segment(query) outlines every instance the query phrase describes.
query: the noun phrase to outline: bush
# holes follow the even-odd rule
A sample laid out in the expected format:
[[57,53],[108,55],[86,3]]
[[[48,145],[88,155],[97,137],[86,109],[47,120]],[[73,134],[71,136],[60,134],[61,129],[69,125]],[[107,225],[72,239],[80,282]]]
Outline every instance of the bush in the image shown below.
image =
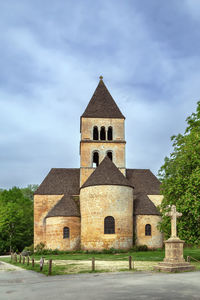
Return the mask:
[[34,245],[32,244],[33,245],[24,248],[22,252],[22,254],[23,256],[23,253],[27,253],[27,255],[32,255],[34,252]]
[[140,251],[148,251],[148,249],[147,245],[136,245],[132,247],[131,250],[132,251],[137,251],[135,252]]
[[33,252],[36,252],[38,254],[43,254],[43,252],[45,248],[45,244],[43,242],[39,242],[41,243],[37,244],[34,250],[36,250]]

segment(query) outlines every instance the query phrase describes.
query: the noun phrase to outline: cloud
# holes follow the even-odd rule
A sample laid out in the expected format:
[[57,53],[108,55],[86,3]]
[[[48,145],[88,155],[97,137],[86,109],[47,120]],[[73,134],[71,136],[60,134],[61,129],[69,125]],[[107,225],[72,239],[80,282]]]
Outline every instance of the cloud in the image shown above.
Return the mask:
[[198,20],[194,14],[193,6],[188,9],[189,2],[171,1],[160,3],[160,1],[128,1],[124,2],[108,1],[51,1],[23,1],[17,2],[8,0],[0,3],[0,27],[1,33],[0,66],[2,71],[0,77],[0,187],[24,186],[30,183],[40,183],[51,167],[79,167],[79,126],[80,117],[88,103],[98,83],[98,75],[103,75],[107,86],[126,118],[127,160],[127,168],[151,168],[155,174],[163,162],[164,157],[171,152],[170,136],[184,131],[186,117],[194,111],[199,95],[199,80],[200,60],[198,51],[200,42],[197,24]]

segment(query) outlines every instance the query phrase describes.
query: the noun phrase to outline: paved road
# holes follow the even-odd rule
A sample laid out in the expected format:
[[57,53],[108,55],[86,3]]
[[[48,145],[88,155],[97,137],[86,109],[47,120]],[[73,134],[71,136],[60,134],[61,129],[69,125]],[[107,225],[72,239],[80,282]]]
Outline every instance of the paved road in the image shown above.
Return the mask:
[[[47,277],[41,274],[30,271],[16,269],[12,271],[0,271],[0,300],[47,300],[55,299],[58,300],[67,299],[74,300],[103,300],[107,299],[111,300],[142,299],[154,300],[161,299],[171,299],[175,300],[184,299],[190,300],[195,299],[200,299],[200,272],[191,272],[171,274],[157,273],[148,273],[142,272],[130,273],[126,272],[114,273],[85,274],[69,275]],[[1,263],[0,268],[3,267]]]

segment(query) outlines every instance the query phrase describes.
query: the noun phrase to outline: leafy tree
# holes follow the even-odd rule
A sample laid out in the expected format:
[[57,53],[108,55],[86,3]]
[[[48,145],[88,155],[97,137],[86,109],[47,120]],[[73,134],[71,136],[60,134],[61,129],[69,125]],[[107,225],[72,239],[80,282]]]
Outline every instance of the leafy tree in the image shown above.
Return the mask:
[[22,188],[21,190],[24,196],[24,197],[28,198],[33,201],[33,197],[34,193],[38,187],[38,185],[36,184],[29,184],[26,188]]
[[197,104],[196,112],[194,113],[186,119],[187,123],[187,127],[183,135],[179,134],[171,137],[173,144],[173,151],[170,156],[165,158],[164,164],[159,171],[159,176],[162,182],[162,192],[164,196],[164,199],[161,205],[161,209],[163,216],[160,228],[168,238],[170,234],[170,226],[169,217],[164,216],[168,205],[175,204],[179,212],[182,212],[182,217],[178,219],[178,234],[180,238],[184,240],[189,244],[200,244],[200,100]]
[[[17,250],[21,251],[25,246],[32,244],[33,240],[33,202],[31,198],[24,195],[24,191],[16,187],[15,187],[7,191],[8,190],[4,190],[0,195],[0,253],[4,253],[12,250],[16,251]],[[29,192],[29,196],[32,194]]]

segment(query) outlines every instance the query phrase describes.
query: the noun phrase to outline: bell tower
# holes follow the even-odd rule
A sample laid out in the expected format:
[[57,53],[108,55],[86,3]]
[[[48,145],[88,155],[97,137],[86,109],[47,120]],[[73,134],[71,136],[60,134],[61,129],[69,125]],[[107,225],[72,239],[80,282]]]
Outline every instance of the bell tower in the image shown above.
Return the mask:
[[125,118],[107,89],[103,81],[103,77],[100,75],[100,81],[87,107],[81,117],[80,122],[81,139],[80,144],[80,186],[82,186],[87,179],[98,166],[106,155],[110,158],[123,174],[125,175],[126,166],[125,165],[125,133],[124,126]]

